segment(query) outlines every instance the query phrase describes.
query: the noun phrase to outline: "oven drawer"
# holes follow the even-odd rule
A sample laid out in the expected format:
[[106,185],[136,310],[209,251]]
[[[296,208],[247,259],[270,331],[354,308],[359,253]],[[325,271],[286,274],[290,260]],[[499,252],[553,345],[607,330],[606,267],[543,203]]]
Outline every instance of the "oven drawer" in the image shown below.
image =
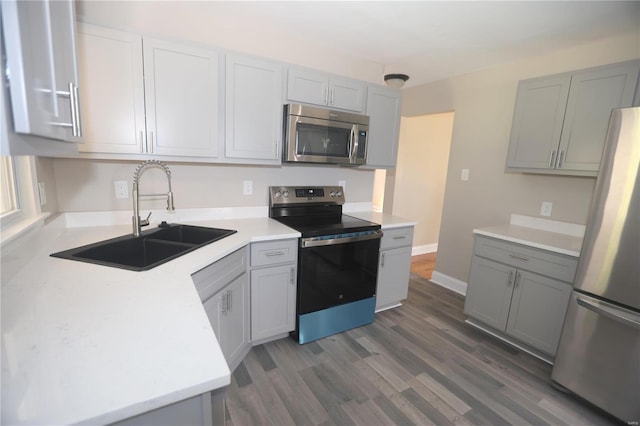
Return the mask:
[[269,265],[291,262],[295,262],[297,258],[298,243],[298,239],[289,239],[287,240],[282,240],[263,242],[251,243],[250,254],[250,264],[252,267]]
[[380,249],[383,250],[396,248],[408,246],[412,246],[413,232],[413,227],[411,226],[409,227],[396,228],[388,229],[383,229],[383,237],[381,243]]

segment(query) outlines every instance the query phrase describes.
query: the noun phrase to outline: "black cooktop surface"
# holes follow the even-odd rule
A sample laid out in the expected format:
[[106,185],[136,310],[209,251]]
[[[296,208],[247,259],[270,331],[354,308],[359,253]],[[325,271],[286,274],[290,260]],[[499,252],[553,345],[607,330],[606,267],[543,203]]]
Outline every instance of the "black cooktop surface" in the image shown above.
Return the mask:
[[302,233],[302,237],[312,237],[326,235],[339,234],[372,230],[378,230],[381,228],[380,224],[375,223],[353,217],[348,215],[341,214],[339,215],[327,215],[295,216],[273,218],[284,224]]

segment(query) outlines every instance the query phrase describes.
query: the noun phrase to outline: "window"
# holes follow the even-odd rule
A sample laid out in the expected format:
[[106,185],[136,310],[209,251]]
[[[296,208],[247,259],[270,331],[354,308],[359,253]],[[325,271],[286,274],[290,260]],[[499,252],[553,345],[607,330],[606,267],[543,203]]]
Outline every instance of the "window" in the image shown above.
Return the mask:
[[18,206],[14,163],[12,158],[7,156],[2,156],[0,159],[0,177],[1,181],[0,196],[0,219],[16,211]]
[[30,229],[35,225],[43,223],[43,219],[49,214],[41,214],[37,185],[35,158],[28,156],[0,156],[0,245],[3,246]]

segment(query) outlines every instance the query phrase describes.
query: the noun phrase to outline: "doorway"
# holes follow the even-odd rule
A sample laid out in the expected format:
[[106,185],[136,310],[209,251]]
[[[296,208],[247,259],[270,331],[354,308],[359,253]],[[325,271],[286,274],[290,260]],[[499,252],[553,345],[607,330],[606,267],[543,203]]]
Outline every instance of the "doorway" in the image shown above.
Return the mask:
[[374,208],[387,213],[416,221],[412,255],[435,254],[437,251],[447,174],[454,118],[454,111],[436,114],[408,117],[402,117],[401,121],[397,164],[395,169],[377,170],[374,180]]

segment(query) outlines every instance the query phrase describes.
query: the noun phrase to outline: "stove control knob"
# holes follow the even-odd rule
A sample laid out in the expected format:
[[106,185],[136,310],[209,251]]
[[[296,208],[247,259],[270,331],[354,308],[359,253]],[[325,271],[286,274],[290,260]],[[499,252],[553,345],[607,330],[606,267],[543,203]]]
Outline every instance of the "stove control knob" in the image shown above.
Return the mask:
[[336,194],[337,197],[342,197],[342,195],[343,195],[341,191],[338,191]]
[[336,196],[336,192],[335,191],[331,191],[330,193],[330,197],[334,197]]
[[283,195],[283,197],[287,198],[289,195],[289,191],[285,190],[282,195]]
[[280,198],[281,194],[282,195],[280,191],[276,191],[274,194],[275,199],[276,198]]

